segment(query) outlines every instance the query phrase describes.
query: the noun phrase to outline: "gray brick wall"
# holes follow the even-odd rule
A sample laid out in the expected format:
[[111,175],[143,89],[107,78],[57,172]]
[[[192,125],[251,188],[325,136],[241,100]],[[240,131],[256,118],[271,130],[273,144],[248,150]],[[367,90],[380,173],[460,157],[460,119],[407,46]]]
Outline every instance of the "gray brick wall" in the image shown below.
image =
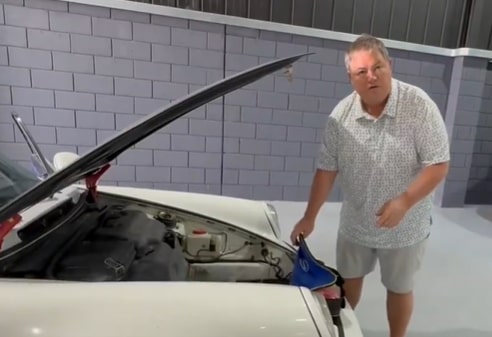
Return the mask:
[[[308,51],[314,54],[296,63],[292,82],[279,72],[207,104],[142,141],[117,159],[103,180],[105,184],[126,185],[212,193],[260,199],[307,200],[317,151],[326,118],[338,100],[351,91],[344,68],[344,51],[347,45],[342,42],[154,15],[52,0],[31,0],[0,4],[4,19],[0,25],[0,150],[23,162],[28,159],[28,150],[8,115],[13,109],[22,116],[49,157],[61,150],[83,153],[117,131],[165,104],[228,75],[275,58]],[[450,126],[453,136],[453,172],[439,194],[440,199],[452,201],[445,192],[458,190],[462,200],[468,184],[483,176],[484,154],[491,154],[487,130],[477,126],[477,122],[490,126],[490,105],[479,93],[490,96],[490,80],[476,78],[475,64],[464,64],[458,78],[456,61],[451,58],[390,49],[394,62],[395,76],[425,89],[438,104],[446,118],[456,115],[458,121]],[[337,185],[329,200],[341,200],[341,191]],[[476,123],[462,114],[466,111],[476,115]],[[482,143],[474,142],[475,133]]]
[[487,91],[489,86],[487,82],[490,73],[487,69],[488,63],[485,59],[457,57],[454,61],[453,72],[451,76],[446,123],[451,136],[451,168],[446,181],[440,190],[441,204],[450,207],[459,207],[466,203],[487,203],[492,204],[492,199],[487,191],[487,175],[483,171],[489,172],[492,164],[489,157],[492,152],[487,149],[487,139],[492,132],[492,128],[487,125],[487,116],[490,109],[490,95]]
[[[487,69],[486,73],[480,71],[478,77],[480,85],[475,85],[474,83],[470,83],[467,88],[468,92],[475,97],[481,95],[482,100],[479,108],[478,121],[476,130],[463,130],[464,134],[470,134],[475,141],[473,151],[470,162],[470,173],[467,185],[467,192],[465,202],[471,204],[492,204],[492,63],[487,63]],[[475,137],[473,137],[473,131],[475,131]]]

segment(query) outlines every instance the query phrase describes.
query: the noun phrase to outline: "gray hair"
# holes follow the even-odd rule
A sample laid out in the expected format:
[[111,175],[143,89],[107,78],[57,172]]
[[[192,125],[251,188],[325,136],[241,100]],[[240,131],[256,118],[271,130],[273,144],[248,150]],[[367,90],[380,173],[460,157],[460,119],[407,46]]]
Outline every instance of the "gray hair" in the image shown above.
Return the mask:
[[345,64],[347,71],[350,71],[350,60],[351,60],[350,56],[352,52],[360,50],[367,50],[376,51],[382,55],[384,59],[390,61],[390,57],[387,49],[382,41],[375,37],[371,35],[367,34],[362,34],[354,41],[350,45],[345,55]]

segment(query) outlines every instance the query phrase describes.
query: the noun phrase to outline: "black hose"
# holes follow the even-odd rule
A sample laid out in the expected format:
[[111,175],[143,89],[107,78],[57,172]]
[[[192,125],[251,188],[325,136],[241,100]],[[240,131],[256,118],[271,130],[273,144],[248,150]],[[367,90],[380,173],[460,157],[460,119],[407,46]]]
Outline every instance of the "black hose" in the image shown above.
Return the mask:
[[341,317],[341,311],[344,306],[344,298],[338,298],[336,299],[328,299],[326,300],[329,310],[331,314],[332,320],[335,326],[337,326],[338,330],[338,336],[341,337],[345,337],[343,323]]
[[337,326],[338,330],[338,337],[345,337],[343,323],[340,316],[332,316],[332,319],[335,326]]

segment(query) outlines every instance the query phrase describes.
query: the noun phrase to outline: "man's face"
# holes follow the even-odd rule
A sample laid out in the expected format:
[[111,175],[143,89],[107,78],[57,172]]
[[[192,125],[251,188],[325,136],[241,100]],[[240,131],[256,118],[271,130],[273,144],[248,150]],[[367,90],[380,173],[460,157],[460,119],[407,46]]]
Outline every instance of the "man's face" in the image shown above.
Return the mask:
[[392,74],[391,63],[382,56],[379,52],[370,50],[359,50],[351,53],[349,68],[349,77],[354,90],[360,95],[363,102],[367,105],[379,105],[385,102],[391,90],[391,82]]

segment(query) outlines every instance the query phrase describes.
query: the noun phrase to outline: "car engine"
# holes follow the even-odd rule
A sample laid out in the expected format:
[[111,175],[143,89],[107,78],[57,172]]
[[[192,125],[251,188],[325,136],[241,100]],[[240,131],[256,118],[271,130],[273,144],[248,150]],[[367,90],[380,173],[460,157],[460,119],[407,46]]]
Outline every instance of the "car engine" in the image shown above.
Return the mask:
[[53,273],[55,278],[65,280],[90,281],[119,281],[123,280],[134,281],[181,281],[187,278],[189,266],[182,251],[177,234],[172,229],[175,224],[167,214],[162,215],[162,222],[148,217],[146,213],[140,210],[125,209],[115,206],[106,211],[99,221],[99,226],[83,240],[71,247],[63,257],[59,260]]
[[[101,196],[97,207],[90,207],[71,215],[58,216],[65,225],[58,225],[54,219],[48,221],[54,229],[49,239],[42,239],[29,249],[30,253],[9,263],[4,268],[4,276],[50,279],[70,281],[206,281],[287,283],[293,260],[285,249],[233,226],[184,211],[175,209],[136,203],[129,200],[105,196]],[[26,241],[38,235],[37,231],[26,229],[19,235]]]

